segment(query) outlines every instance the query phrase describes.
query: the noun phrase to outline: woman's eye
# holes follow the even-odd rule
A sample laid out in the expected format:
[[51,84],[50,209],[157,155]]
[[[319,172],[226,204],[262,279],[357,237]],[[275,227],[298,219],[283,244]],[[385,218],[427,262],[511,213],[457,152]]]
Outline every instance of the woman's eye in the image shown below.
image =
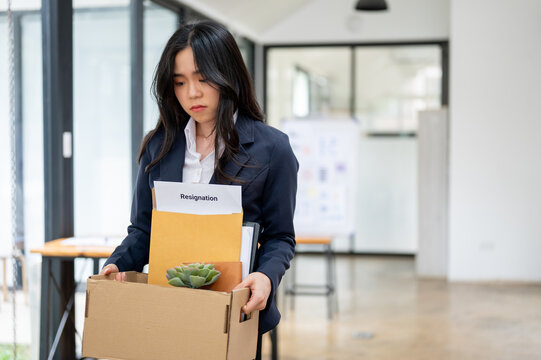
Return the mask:
[[210,82],[206,79],[201,79],[200,82],[206,83]]
[[184,82],[175,82],[175,84],[174,82],[175,86],[180,86],[184,85]]

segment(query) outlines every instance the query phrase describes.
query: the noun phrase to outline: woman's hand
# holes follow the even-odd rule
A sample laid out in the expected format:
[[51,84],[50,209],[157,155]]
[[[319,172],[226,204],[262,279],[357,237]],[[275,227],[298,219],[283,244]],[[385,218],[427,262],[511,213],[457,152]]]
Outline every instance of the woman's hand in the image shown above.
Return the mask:
[[255,310],[263,310],[266,306],[267,301],[271,291],[272,286],[269,278],[264,274],[260,272],[255,272],[249,274],[243,281],[234,288],[234,290],[244,288],[249,288],[251,291],[251,296],[246,305],[242,306],[242,311],[246,314],[248,314]]
[[118,267],[114,264],[108,264],[101,270],[100,275],[107,275],[111,273],[116,273],[115,276],[114,280],[119,281],[126,281],[126,273],[124,272],[119,272],[119,271]]

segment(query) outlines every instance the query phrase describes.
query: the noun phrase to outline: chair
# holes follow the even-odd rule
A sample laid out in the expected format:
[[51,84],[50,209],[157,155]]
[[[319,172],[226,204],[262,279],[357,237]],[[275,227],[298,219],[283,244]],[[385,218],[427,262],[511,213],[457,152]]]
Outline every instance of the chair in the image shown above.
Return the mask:
[[294,295],[323,295],[327,297],[328,318],[332,319],[333,314],[338,311],[338,305],[336,295],[336,276],[334,256],[332,249],[332,237],[296,237],[297,245],[323,245],[325,249],[324,253],[326,262],[326,283],[322,284],[298,284],[296,278],[296,263],[295,258],[291,264],[291,270],[290,275],[287,279],[284,290],[285,296],[291,295],[290,306],[294,311]]
[[[13,257],[21,263],[22,276],[23,286],[23,291],[25,295],[25,304],[28,304],[28,290],[26,272],[26,265],[24,255],[18,251]],[[0,260],[1,258],[3,264],[2,267],[3,275],[2,280],[3,296],[3,300],[6,301],[8,300],[7,274],[7,261],[12,255],[0,255]]]

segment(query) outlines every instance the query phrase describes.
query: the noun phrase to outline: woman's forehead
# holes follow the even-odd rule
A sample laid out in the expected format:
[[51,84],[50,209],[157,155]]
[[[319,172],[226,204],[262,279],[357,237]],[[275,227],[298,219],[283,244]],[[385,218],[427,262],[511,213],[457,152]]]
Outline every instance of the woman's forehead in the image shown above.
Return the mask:
[[186,76],[200,73],[195,63],[192,48],[188,47],[182,50],[181,50],[175,55],[174,68],[174,72],[175,76],[178,75]]

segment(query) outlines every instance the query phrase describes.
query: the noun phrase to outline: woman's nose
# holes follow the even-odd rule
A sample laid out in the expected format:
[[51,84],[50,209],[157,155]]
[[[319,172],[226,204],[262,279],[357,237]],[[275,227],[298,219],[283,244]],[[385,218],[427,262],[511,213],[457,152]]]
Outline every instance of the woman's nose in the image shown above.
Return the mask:
[[190,98],[196,98],[202,95],[201,88],[199,82],[191,82],[189,86],[189,94]]

